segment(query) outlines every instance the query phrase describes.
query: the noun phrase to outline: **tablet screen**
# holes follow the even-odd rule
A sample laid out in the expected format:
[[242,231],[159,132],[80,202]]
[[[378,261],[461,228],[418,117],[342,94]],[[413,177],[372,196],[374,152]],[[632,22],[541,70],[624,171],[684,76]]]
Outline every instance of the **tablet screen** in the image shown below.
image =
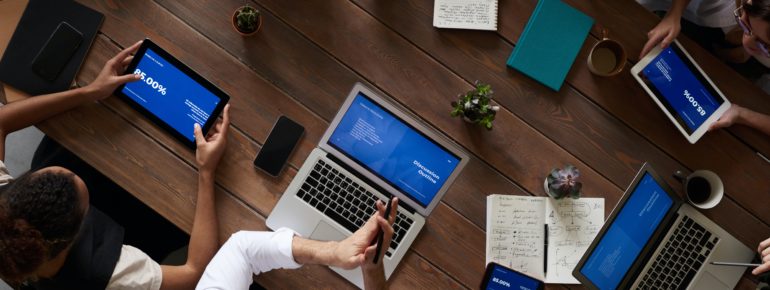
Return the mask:
[[540,281],[508,268],[492,263],[487,267],[492,267],[487,269],[486,277],[481,289],[486,290],[538,290],[543,288],[543,283]]
[[221,101],[219,97],[192,78],[154,51],[151,46],[145,50],[133,72],[142,76],[141,80],[126,84],[121,91],[124,95],[171,127],[190,141],[194,143],[194,124],[198,123],[203,127]]
[[717,92],[700,72],[689,60],[677,45],[673,44],[663,50],[645,67],[639,72],[639,76],[681,126],[689,135],[699,128],[720,106],[724,101]]

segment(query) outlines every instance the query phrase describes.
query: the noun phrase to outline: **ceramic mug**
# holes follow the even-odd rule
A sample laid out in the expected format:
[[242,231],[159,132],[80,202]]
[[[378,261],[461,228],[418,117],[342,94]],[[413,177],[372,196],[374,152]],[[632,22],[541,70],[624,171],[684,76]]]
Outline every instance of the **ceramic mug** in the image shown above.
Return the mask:
[[625,66],[627,57],[626,53],[622,45],[618,42],[609,38],[607,29],[602,29],[602,39],[591,48],[587,61],[589,70],[594,74],[601,76],[614,76],[621,72]]
[[708,170],[697,170],[685,177],[679,170],[675,175],[683,184],[688,202],[694,206],[703,209],[709,209],[714,207],[720,202],[724,195],[724,186],[721,180],[717,174]]

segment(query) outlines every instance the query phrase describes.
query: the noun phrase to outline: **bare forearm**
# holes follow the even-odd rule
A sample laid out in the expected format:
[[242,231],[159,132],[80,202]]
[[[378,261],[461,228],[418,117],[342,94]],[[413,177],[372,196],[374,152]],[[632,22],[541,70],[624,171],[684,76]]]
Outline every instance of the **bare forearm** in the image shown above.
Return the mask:
[[739,123],[759,130],[765,134],[770,136],[770,116],[763,114],[747,109],[743,109],[739,114],[737,121]]
[[10,103],[0,107],[0,129],[5,135],[38,123],[65,111],[69,110],[90,100],[96,99],[89,88],[83,87],[56,93],[32,97],[22,100]]
[[299,264],[311,264],[330,265],[332,258],[332,254],[338,242],[330,241],[320,241],[310,240],[295,236],[292,243],[292,253],[296,262]]
[[191,266],[201,274],[217,250],[218,246],[218,224],[215,207],[214,188],[214,173],[206,171],[199,173],[198,184],[198,191],[194,221],[189,244],[187,265]]

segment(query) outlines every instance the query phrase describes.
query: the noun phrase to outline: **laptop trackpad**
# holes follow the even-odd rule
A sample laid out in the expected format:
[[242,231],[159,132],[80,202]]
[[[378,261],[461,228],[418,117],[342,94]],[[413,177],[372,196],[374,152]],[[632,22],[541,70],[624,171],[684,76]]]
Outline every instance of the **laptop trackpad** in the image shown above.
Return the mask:
[[702,271],[701,274],[695,282],[690,289],[728,289],[730,288],[708,272]]
[[346,238],[347,236],[330,225],[324,221],[320,221],[313,232],[309,237],[314,240],[327,241],[340,241]]

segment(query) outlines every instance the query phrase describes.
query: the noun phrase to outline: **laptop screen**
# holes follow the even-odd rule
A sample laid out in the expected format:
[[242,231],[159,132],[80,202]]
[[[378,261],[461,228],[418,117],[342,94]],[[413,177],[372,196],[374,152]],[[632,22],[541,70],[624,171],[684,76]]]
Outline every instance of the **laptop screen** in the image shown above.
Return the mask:
[[429,204],[460,162],[460,158],[430,139],[368,98],[364,93],[359,93],[354,99],[329,138],[328,143],[337,150],[382,179],[414,201],[424,206]]
[[580,270],[582,274],[600,289],[616,289],[667,213],[675,203],[649,172],[646,172],[639,182],[614,219]]

